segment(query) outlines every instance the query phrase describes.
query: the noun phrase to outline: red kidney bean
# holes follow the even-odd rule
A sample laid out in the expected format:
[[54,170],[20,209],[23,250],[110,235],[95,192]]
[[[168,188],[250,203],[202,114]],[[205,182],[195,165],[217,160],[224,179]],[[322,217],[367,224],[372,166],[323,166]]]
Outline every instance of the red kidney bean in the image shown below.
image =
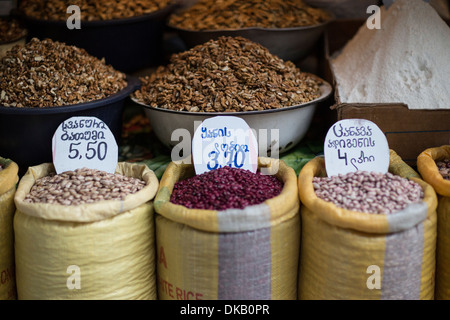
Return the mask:
[[188,208],[195,209],[222,210],[233,208],[243,209],[248,206],[259,204],[280,194],[284,184],[274,176],[268,175],[263,175],[259,172],[254,173],[248,170],[232,168],[225,165],[225,167],[214,170],[183,180],[176,182],[170,199],[171,203],[182,205]]

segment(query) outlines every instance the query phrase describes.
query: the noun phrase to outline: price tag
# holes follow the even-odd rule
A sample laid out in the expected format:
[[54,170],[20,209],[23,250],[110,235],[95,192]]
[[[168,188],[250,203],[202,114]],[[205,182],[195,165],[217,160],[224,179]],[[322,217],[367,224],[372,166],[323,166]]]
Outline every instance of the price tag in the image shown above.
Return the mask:
[[328,176],[332,176],[357,171],[371,171],[387,173],[389,165],[389,148],[386,137],[376,124],[368,120],[360,119],[347,119],[336,122],[328,131],[325,139],[324,148],[325,165]]
[[192,145],[192,154],[196,175],[226,166],[249,170],[255,173],[258,167],[258,144],[255,136],[252,130],[245,121],[241,118],[233,116],[218,116],[206,119],[199,125],[194,134]]
[[79,169],[84,167],[101,170],[110,173],[114,173],[117,166],[118,158],[118,146],[113,134],[107,125],[101,120],[95,117],[90,117],[78,116],[66,120],[61,123],[55,132],[52,141],[53,163],[58,174],[66,171]]

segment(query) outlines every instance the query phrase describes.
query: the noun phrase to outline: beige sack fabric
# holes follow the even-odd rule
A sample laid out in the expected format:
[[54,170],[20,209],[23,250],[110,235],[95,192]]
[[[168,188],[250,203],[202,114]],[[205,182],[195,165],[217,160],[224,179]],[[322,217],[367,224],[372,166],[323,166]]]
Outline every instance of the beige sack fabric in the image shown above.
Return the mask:
[[295,172],[282,161],[269,158],[259,158],[259,169],[264,168],[272,172],[278,166],[276,177],[285,183],[281,194],[258,205],[250,206],[243,209],[228,209],[223,211],[191,209],[170,202],[171,193],[176,182],[194,175],[193,165],[171,162],[167,168],[161,180],[159,190],[155,198],[156,224],[157,266],[159,300],[215,300],[234,299],[239,300],[296,299],[297,295],[296,285],[298,268],[300,234],[299,203]]
[[436,294],[435,298],[438,300],[450,300],[450,180],[445,180],[439,172],[435,161],[450,159],[450,145],[445,145],[440,147],[430,148],[425,150],[417,157],[417,168],[423,179],[431,185],[435,190],[438,196],[438,200],[437,215],[438,219],[436,269]]
[[158,181],[153,172],[144,165],[121,162],[117,165],[116,173],[141,179],[146,182],[146,187],[133,195],[128,195],[124,201],[105,201],[75,206],[67,206],[52,204],[25,203],[24,199],[37,179],[46,176],[55,170],[52,164],[44,164],[30,168],[20,181],[15,198],[17,210],[14,220],[16,273],[18,298],[26,300],[57,299],[121,300],[156,299],[154,231],[153,200],[158,187]]
[[[433,299],[434,295],[435,248],[436,242],[436,195],[432,187],[425,182],[415,177],[410,178],[422,186],[425,195],[422,203],[411,205],[401,211],[390,214],[373,214],[346,210],[317,197],[312,183],[313,177],[326,177],[325,162],[323,157],[318,157],[305,164],[298,177],[299,193],[301,201],[302,234],[299,276],[299,300],[354,300]],[[396,168],[404,172],[401,159],[392,152],[390,170]]]
[[16,190],[16,185],[18,181],[18,167],[16,163],[8,159],[2,158],[0,156],[0,164],[4,168],[0,172],[0,300],[13,300],[17,299],[15,277],[14,250],[13,219],[15,210],[14,197]]

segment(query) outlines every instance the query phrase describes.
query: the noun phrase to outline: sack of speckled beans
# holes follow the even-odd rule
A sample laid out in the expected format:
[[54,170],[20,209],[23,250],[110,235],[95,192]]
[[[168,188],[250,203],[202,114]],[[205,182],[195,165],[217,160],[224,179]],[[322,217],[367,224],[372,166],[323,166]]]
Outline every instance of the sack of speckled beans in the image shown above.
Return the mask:
[[15,270],[14,261],[14,245],[13,224],[13,220],[15,208],[14,201],[14,197],[16,190],[16,186],[19,179],[18,174],[18,167],[16,163],[11,160],[0,157],[0,300],[16,300]]
[[417,158],[417,168],[424,181],[428,182],[436,191],[438,199],[437,215],[438,219],[437,241],[436,266],[436,285],[435,298],[438,300],[450,300],[450,145],[442,145],[444,146],[430,148],[423,151]]
[[434,284],[437,218],[436,214],[437,198],[434,189],[427,183],[391,149],[388,173],[380,173],[361,171],[327,177],[324,157],[317,157],[307,163],[302,169],[298,178],[299,193],[301,204],[302,232],[298,288],[300,300],[349,300],[361,299],[366,300],[430,300],[434,298]]
[[257,173],[247,170],[225,167],[196,175],[193,164],[178,162],[170,162],[160,182],[160,186],[155,199],[155,214],[157,258],[157,275],[158,297],[162,300],[222,300],[226,299],[257,300],[279,299],[296,300],[300,234],[299,203],[295,171],[279,159],[260,157]]
[[157,298],[156,289],[153,202],[159,183],[154,173],[146,165],[119,162],[114,174],[95,169],[82,168],[57,174],[52,163],[46,163],[28,168],[27,172],[20,180],[15,197],[16,211],[14,219],[15,251],[18,300],[153,300]]

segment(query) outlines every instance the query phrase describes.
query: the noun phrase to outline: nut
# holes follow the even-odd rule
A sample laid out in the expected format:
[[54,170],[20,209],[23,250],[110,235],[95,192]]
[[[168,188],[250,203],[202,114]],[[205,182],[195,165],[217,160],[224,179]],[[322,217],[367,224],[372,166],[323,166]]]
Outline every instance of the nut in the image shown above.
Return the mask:
[[113,69],[113,67],[105,64],[104,59],[100,60],[90,55],[83,49],[47,39],[41,40],[34,38],[24,46],[14,46],[0,62],[0,105],[8,107],[53,107],[83,103],[101,99],[116,93],[126,87],[126,75]]
[[14,19],[8,19],[0,18],[0,42],[11,42],[16,41],[26,36],[26,31],[20,23],[20,22]]
[[252,27],[271,28],[285,28],[307,26],[319,24],[330,19],[330,15],[321,9],[312,8],[299,0],[267,0],[263,1],[255,0],[219,0],[215,1],[205,0],[199,0],[192,6],[170,16],[169,20],[169,24],[175,27],[192,30],[205,30],[232,29]]
[[212,40],[184,52],[172,55],[170,62],[167,66],[160,66],[152,75],[141,78],[141,89],[132,94],[137,100],[152,107],[179,111],[200,112],[232,112],[274,109],[296,105],[311,101],[321,96],[320,88],[321,80],[313,75],[302,72],[290,61],[285,62],[281,59],[273,55],[261,45],[240,37],[221,37],[216,40]]
[[73,0],[69,1],[59,0],[22,0],[19,6],[19,10],[27,16],[44,20],[55,20],[59,21],[66,20],[69,16],[66,11],[68,6],[73,5],[77,5],[81,11],[81,21],[110,20],[138,16],[150,13],[161,9],[167,6],[171,0],[135,0],[131,1],[127,0]]

